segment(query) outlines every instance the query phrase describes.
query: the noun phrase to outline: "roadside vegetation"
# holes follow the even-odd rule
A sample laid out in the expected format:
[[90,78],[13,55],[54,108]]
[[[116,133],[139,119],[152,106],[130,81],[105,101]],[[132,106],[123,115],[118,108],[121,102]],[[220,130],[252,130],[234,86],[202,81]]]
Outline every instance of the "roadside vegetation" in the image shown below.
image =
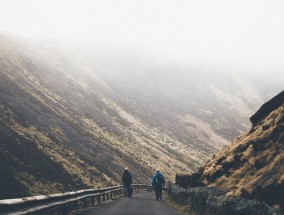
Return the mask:
[[182,205],[178,204],[174,201],[171,199],[172,198],[168,196],[165,200],[167,204],[179,211],[182,215],[198,215],[191,209],[190,205]]

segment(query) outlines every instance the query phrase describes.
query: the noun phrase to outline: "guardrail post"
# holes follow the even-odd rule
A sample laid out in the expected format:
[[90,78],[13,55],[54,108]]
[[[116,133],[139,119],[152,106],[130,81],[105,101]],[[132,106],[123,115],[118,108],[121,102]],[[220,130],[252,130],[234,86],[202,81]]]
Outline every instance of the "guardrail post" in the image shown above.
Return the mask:
[[94,195],[91,199],[92,203],[93,208],[95,205],[95,197]]
[[62,212],[63,210],[63,214],[68,214],[68,211],[69,213],[72,209],[72,205],[71,207],[72,204],[70,203],[66,203],[65,205],[64,203],[62,210],[63,208]]
[[85,198],[84,200],[83,198],[84,208],[88,207],[87,206],[87,198]]
[[[12,209],[14,205],[18,206],[20,211],[30,207],[29,202],[31,202],[32,206],[33,214],[39,214],[38,212],[46,214],[50,214],[59,213],[66,214],[70,212],[70,211],[79,210],[83,207],[94,206],[101,203],[101,201],[105,201],[117,197],[119,197],[125,194],[125,187],[121,186],[115,186],[113,187],[109,187],[95,190],[93,189],[76,191],[67,193],[61,193],[48,196],[44,197],[44,200],[40,199],[36,196],[30,199],[28,197],[29,203],[25,198],[17,202],[11,202],[7,200],[9,202],[8,206]],[[139,184],[133,184],[132,188],[134,188],[136,192],[140,192],[142,188],[142,190],[147,189],[148,192],[151,188],[150,186]],[[42,207],[37,207],[40,205]]]
[[77,211],[79,209],[78,202],[79,201],[75,201],[74,204],[76,205],[74,205]]

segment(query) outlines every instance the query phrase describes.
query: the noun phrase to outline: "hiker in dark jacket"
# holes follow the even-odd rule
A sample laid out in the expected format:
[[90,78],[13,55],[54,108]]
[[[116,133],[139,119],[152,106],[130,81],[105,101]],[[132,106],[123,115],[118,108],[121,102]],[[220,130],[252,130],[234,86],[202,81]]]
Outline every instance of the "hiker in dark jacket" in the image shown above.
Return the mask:
[[132,177],[127,167],[126,167],[123,173],[122,180],[122,182],[127,192],[127,197],[130,198],[132,197],[132,190],[131,186],[132,182]]
[[155,190],[156,200],[162,200],[162,188],[163,188],[165,184],[165,180],[163,175],[160,172],[158,168],[156,171],[156,173],[152,178],[152,186]]

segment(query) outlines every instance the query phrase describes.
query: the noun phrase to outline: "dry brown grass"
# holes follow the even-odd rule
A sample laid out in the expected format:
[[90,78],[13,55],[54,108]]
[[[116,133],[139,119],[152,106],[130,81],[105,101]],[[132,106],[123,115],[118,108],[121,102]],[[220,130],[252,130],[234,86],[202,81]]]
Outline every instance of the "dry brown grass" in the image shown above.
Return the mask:
[[[279,131],[283,133],[276,132],[276,128],[280,126],[281,120],[283,121],[284,113],[284,107],[282,106],[269,115],[254,129],[254,131],[250,134],[245,134],[240,137],[231,145],[226,147],[221,151],[215,155],[213,159],[209,160],[205,166],[204,172],[204,182],[210,186],[216,186],[230,190],[227,194],[228,197],[238,196],[242,195],[243,191],[250,193],[254,192],[256,188],[256,185],[260,178],[266,173],[272,170],[278,166],[280,166],[280,170],[273,182],[279,184],[283,182],[284,178],[284,169],[283,165],[284,159],[284,152],[281,144],[279,141],[284,132]],[[228,165],[234,161],[234,155],[239,154],[240,158],[240,163],[233,168],[225,172],[221,164],[227,163]],[[206,176],[212,175],[218,171],[224,173],[220,177],[213,181],[207,181]]]

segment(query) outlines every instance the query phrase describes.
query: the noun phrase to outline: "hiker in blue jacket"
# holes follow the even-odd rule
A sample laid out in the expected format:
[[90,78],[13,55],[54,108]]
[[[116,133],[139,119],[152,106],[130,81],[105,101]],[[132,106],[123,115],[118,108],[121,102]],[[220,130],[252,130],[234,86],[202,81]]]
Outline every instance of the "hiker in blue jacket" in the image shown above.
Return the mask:
[[162,200],[162,188],[163,188],[165,184],[165,180],[163,175],[160,172],[158,168],[156,171],[156,173],[152,178],[152,186],[155,190],[156,200]]

